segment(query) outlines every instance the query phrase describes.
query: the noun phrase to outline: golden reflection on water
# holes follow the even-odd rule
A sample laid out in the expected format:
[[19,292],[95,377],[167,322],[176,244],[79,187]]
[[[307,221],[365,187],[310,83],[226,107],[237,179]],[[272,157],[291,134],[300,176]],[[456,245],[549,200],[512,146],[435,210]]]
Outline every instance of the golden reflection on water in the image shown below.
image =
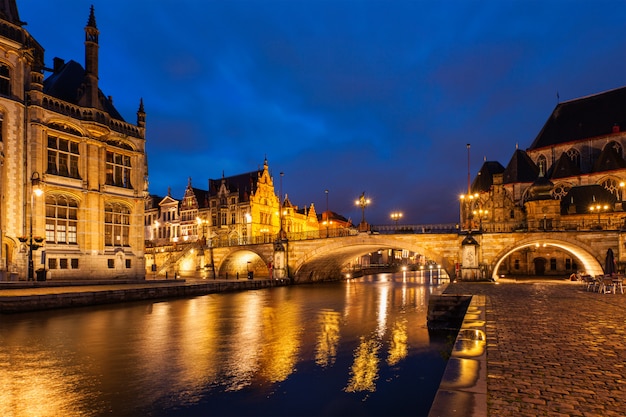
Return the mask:
[[[150,410],[156,403],[171,402],[178,406],[198,403],[213,391],[239,391],[247,387],[268,387],[287,380],[296,372],[299,361],[313,361],[318,367],[326,369],[342,364],[337,389],[349,392],[374,392],[387,378],[378,380],[387,366],[399,367],[413,349],[424,349],[430,343],[425,321],[429,288],[404,277],[402,286],[395,286],[391,276],[383,282],[349,282],[340,290],[284,288],[215,295],[162,302],[37,314],[16,317],[12,322],[0,322],[0,417],[38,416],[138,415],[133,410]],[[465,348],[470,351],[476,347],[468,344]]]
[[318,323],[320,328],[316,342],[315,359],[316,364],[324,368],[332,365],[335,363],[340,336],[340,313],[329,309],[322,309],[318,314]]
[[354,361],[350,373],[350,378],[345,389],[346,392],[356,392],[365,391],[374,392],[376,389],[376,381],[378,378],[379,363],[378,352],[380,348],[380,344],[377,340],[361,337],[359,345],[354,356]]
[[[91,415],[91,410],[86,404],[95,399],[93,392],[85,391],[85,385],[92,385],[92,381],[85,380],[77,369],[66,366],[62,357],[58,357],[58,353],[42,350],[35,346],[31,346],[9,353],[3,351],[3,358],[0,364],[0,415],[5,417],[18,416],[35,416],[39,417],[56,416],[86,416]],[[21,363],[20,367],[13,367],[12,363]]]
[[301,320],[299,312],[299,306],[291,302],[286,302],[281,304],[280,309],[273,307],[266,307],[263,311],[263,328],[261,329],[264,339],[261,360],[261,373],[268,381],[273,383],[283,381],[294,371],[300,346],[301,331],[300,330]]
[[387,360],[388,365],[392,366],[398,363],[407,356],[408,352],[408,343],[407,345],[408,338],[406,324],[405,320],[402,322],[396,322],[392,331]]

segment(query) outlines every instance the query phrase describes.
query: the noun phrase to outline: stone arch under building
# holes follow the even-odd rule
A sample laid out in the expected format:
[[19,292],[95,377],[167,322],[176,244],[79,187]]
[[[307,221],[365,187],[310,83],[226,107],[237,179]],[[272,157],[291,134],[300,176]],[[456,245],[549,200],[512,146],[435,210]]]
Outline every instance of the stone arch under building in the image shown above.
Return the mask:
[[547,239],[541,238],[531,238],[522,242],[518,242],[510,247],[505,249],[496,256],[492,265],[492,278],[498,280],[498,271],[500,266],[505,259],[513,253],[526,248],[538,245],[545,247],[554,247],[564,251],[576,257],[581,262],[581,268],[586,274],[594,276],[603,274],[603,267],[593,254],[592,249],[579,242],[572,242],[551,238]]

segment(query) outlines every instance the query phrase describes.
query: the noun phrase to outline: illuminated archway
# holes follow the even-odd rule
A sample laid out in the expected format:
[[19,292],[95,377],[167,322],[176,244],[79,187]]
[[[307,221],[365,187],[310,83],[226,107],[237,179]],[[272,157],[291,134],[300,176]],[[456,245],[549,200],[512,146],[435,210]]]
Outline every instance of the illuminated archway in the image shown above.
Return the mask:
[[584,248],[582,244],[556,240],[552,239],[539,239],[535,238],[525,242],[516,244],[514,247],[506,249],[503,253],[497,256],[495,263],[492,269],[492,278],[498,279],[497,273],[500,266],[505,259],[513,253],[528,247],[555,247],[569,253],[578,259],[582,263],[582,267],[586,274],[594,276],[604,274],[602,266],[592,254],[590,249]]

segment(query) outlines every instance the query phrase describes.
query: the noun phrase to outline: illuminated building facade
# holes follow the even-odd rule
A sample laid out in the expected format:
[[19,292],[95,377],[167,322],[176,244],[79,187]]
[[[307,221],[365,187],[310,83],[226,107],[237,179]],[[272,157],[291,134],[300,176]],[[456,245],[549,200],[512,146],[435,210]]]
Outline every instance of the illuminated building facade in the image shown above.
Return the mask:
[[[72,60],[68,62],[55,57],[53,69],[44,67],[44,48],[28,33],[19,17],[16,0],[0,1],[0,212],[0,269],[3,279],[25,279],[35,267],[38,272],[37,277],[57,280],[72,279],[144,278],[143,201],[147,190],[145,144],[145,113],[140,100],[136,124],[126,123],[109,98],[98,87],[98,66],[99,32],[92,6],[84,29],[85,67]],[[42,195],[35,196],[33,191],[43,191]],[[33,263],[26,260],[32,255]]]
[[[555,108],[529,148],[525,150],[516,149],[506,168],[496,161],[486,161],[472,183],[470,192],[461,198],[461,223],[467,233],[494,232],[535,231],[550,232],[564,230],[578,230],[585,233],[604,230],[624,230],[626,217],[623,205],[626,177],[626,86],[616,89],[560,103]],[[511,255],[508,267],[510,273],[529,274],[562,274],[577,270],[576,260],[566,253],[552,250],[548,253],[537,247]]]
[[[205,247],[212,247],[275,242],[282,228],[284,239],[319,238],[320,227],[314,205],[301,209],[291,203],[287,196],[281,202],[275,191],[274,180],[270,173],[267,160],[265,160],[262,169],[232,176],[208,180],[208,190],[193,187],[190,178],[181,201],[172,198],[170,191],[165,198],[150,196],[146,198],[144,232],[147,247],[153,252],[165,247],[187,243],[201,243]],[[279,208],[282,203],[282,213]]]

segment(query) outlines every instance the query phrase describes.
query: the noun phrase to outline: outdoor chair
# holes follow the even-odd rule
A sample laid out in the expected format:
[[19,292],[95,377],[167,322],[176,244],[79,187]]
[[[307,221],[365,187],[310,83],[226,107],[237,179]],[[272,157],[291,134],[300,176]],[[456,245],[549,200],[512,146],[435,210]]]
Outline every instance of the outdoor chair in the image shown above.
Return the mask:
[[583,278],[583,282],[585,286],[587,291],[593,291],[595,292],[598,281],[593,277],[589,275],[586,275],[581,278]]
[[613,285],[613,290],[616,295],[618,290],[619,290],[621,294],[624,294],[623,285],[623,278],[625,277],[617,275],[619,276],[614,276],[612,277]]
[[614,286],[613,278],[610,276],[604,276],[601,281],[599,289],[599,292],[605,294],[611,293],[615,293],[614,288],[615,290],[615,284]]

